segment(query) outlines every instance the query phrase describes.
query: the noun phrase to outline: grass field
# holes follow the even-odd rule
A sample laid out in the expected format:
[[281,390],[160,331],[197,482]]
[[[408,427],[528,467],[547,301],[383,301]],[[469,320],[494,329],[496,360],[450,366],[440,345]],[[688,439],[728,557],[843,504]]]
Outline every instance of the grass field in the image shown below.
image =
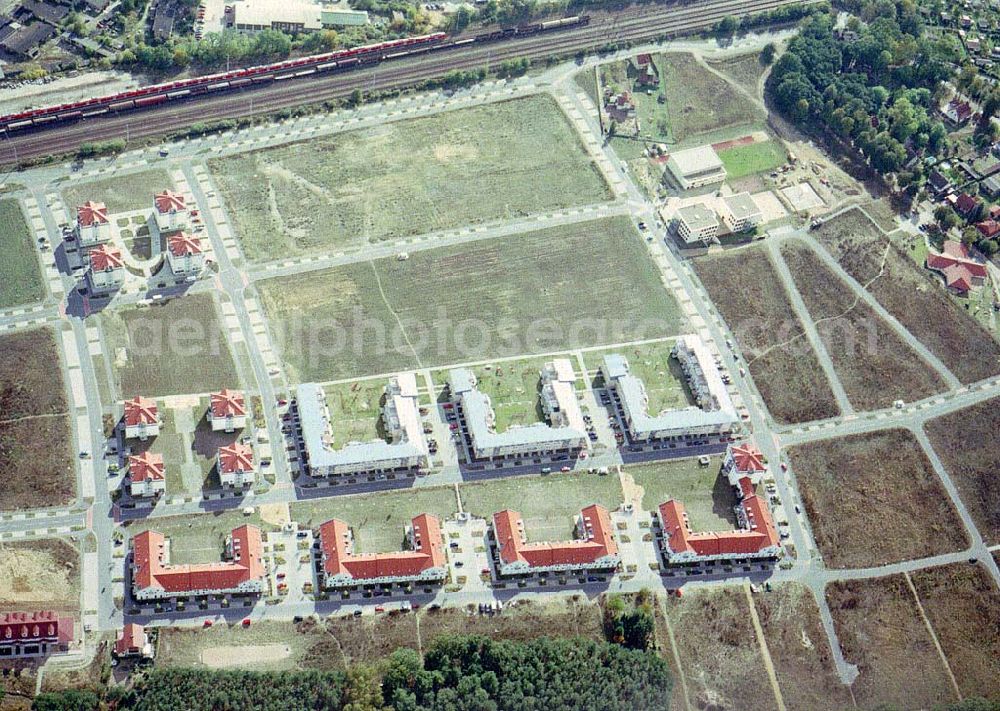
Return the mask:
[[107,310],[100,317],[114,371],[117,391],[122,399],[139,395],[153,397],[189,393],[203,393],[229,387],[239,387],[239,381],[226,336],[223,332],[212,295],[207,294],[193,294],[172,300],[161,306]]
[[267,260],[399,237],[610,199],[610,190],[555,101],[545,95],[435,115],[209,161],[210,167],[225,198],[245,253],[251,260]]
[[748,604],[744,592],[739,588],[705,588],[685,589],[683,598],[667,598],[666,613],[672,627],[692,707],[698,709],[776,709],[776,701],[768,681],[759,644],[751,623]]
[[[257,671],[279,671],[313,666],[306,662],[311,649],[322,642],[326,634],[321,626],[308,626],[307,631],[300,631],[299,626],[293,631],[287,622],[256,621],[249,627],[245,628],[238,624],[215,624],[211,629],[173,628],[160,628],[157,649],[157,667],[205,668],[205,656],[215,651],[239,647],[245,648],[239,668]],[[253,659],[253,649],[275,644],[288,646],[288,655],[280,660],[258,662]]]
[[1000,372],[1000,346],[944,289],[940,279],[915,265],[909,257],[879,233],[876,227],[859,211],[853,210],[830,220],[814,231],[820,242],[827,247],[848,273],[862,284],[869,284],[868,289],[885,308],[891,314],[932,352],[964,383],[974,382]]
[[0,200],[0,247],[3,251],[4,257],[0,262],[0,309],[27,304],[41,300],[45,295],[41,272],[35,251],[33,235],[19,202],[14,199]]
[[245,515],[239,510],[228,510],[189,516],[163,517],[140,519],[131,522],[128,527],[128,535],[133,537],[142,531],[152,529],[164,534],[170,541],[170,562],[179,564],[192,563],[208,563],[220,561],[224,548],[225,538],[236,528],[245,524],[257,525],[264,533],[279,528],[262,520],[256,510],[253,515]]
[[925,428],[931,444],[953,481],[966,508],[984,539],[991,544],[1000,544],[1000,475],[1000,454],[991,436],[983,436],[984,432],[996,432],[1000,426],[1000,399],[992,399],[929,421]]
[[526,476],[459,485],[464,511],[491,521],[494,513],[507,509],[514,509],[523,515],[526,538],[531,542],[568,540],[573,538],[575,519],[583,507],[592,504],[602,504],[610,511],[619,507],[622,501],[622,490],[617,477],[592,474],[555,473],[544,476]]
[[620,353],[628,359],[631,373],[642,380],[648,398],[647,411],[654,415],[664,410],[683,408],[695,404],[678,362],[669,356],[675,342],[671,340],[584,352],[584,360],[589,372],[594,373],[601,367],[605,354]]
[[[803,336],[803,328],[794,311],[777,272],[763,248],[753,247],[693,261],[695,270],[717,309],[734,334],[758,389],[773,418],[780,423],[795,423],[831,417],[839,414],[839,409],[814,351]],[[733,279],[733,274],[748,274],[754,277]]]
[[383,396],[387,381],[381,379],[328,385],[324,388],[328,410],[334,447],[338,448],[351,441],[363,442],[378,439],[385,439],[386,435],[382,418]]
[[600,100],[595,72],[594,68],[588,68],[574,75],[574,81],[585,93],[595,106],[599,105]]
[[676,499],[683,503],[692,529],[697,532],[732,530],[737,525],[733,508],[738,503],[733,490],[725,478],[718,476],[722,457],[713,457],[711,465],[701,466],[696,459],[684,459],[627,467],[624,476],[626,480],[630,476],[637,487],[641,487],[643,491],[641,511],[654,511],[661,504],[670,499]]
[[850,568],[875,566],[959,550],[968,545],[961,523],[930,463],[912,434],[905,430],[887,430],[812,443],[791,448],[788,452],[816,541],[828,568]]
[[872,708],[883,705],[895,708],[929,708],[955,700],[942,663],[917,609],[915,600],[903,576],[896,575],[891,577],[835,583],[827,586],[826,595],[846,661],[858,665],[860,675],[853,684],[852,689],[859,708]]
[[759,51],[720,59],[707,59],[708,66],[722,73],[738,85],[743,87],[755,95],[757,87],[768,66],[761,63]]
[[40,539],[31,541],[0,544],[0,611],[49,609],[64,612],[77,612],[80,607],[80,553],[76,546],[69,542],[59,539]]
[[166,170],[156,169],[142,172],[123,174],[115,177],[86,182],[75,182],[62,190],[62,198],[67,208],[75,215],[75,207],[89,200],[105,203],[110,214],[148,208],[152,212],[154,195],[166,189],[174,189],[173,182]]
[[417,488],[407,490],[355,496],[343,496],[292,503],[290,510],[292,518],[302,526],[315,528],[326,521],[336,517],[351,526],[354,535],[355,551],[359,553],[372,553],[396,551],[402,549],[405,528],[416,515],[423,513],[433,514],[443,521],[458,511],[453,487]]
[[919,400],[947,389],[945,381],[865,303],[858,298],[845,283],[830,270],[810,248],[800,243],[788,243],[782,246],[781,253],[794,277],[795,283],[813,320],[848,397],[857,410],[868,410],[889,407],[898,399],[909,401]]
[[62,505],[74,498],[76,480],[71,442],[71,431],[55,332],[47,327],[0,335],[0,351],[4,356],[0,361],[0,471],[7,472],[0,490],[0,510]]
[[1000,593],[992,579],[982,566],[964,563],[921,570],[911,574],[912,581],[925,612],[935,632],[963,695],[995,698],[1000,678]]
[[525,354],[554,351],[677,334],[683,324],[678,305],[665,289],[641,239],[627,218],[614,218],[458,246],[416,251],[405,261],[389,258],[313,272],[308,277],[274,278],[257,284],[277,341],[293,380],[320,381]]
[[733,147],[720,151],[718,154],[725,167],[729,179],[734,180],[758,173],[769,172],[784,164],[787,160],[787,154],[785,149],[777,139],[773,139],[746,145]]
[[787,583],[776,587],[768,594],[754,596],[755,604],[784,701],[788,709],[808,709],[812,711],[841,711],[852,707],[850,692],[836,673],[828,638],[823,630],[816,601],[808,589],[796,583]]

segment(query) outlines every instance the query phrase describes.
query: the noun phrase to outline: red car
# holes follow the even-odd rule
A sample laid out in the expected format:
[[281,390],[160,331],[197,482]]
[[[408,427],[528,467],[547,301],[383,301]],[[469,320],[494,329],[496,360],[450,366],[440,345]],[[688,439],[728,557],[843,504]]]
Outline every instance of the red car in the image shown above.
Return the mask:
[[375,606],[375,611],[378,613],[385,612],[385,608],[382,606],[377,606],[376,608]]
[[251,619],[249,618],[244,618],[241,623],[243,627],[249,627],[251,624]]
[[213,626],[213,621],[211,620],[206,619],[203,623],[203,628],[208,628]]

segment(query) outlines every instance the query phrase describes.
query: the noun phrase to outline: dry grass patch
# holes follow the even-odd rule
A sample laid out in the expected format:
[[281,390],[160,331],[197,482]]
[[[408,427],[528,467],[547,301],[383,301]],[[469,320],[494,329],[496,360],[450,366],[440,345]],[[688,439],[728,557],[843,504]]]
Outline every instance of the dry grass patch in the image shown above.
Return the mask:
[[[311,666],[307,661],[309,650],[323,638],[323,629],[307,629],[284,622],[257,621],[244,629],[237,618],[230,624],[217,624],[210,628],[160,628],[157,646],[157,665],[177,667],[213,667],[224,666],[216,662],[207,661],[209,653],[220,652],[227,657],[240,654],[237,650],[245,649],[240,668],[258,671],[279,671]],[[280,654],[254,656],[253,649],[278,649],[274,645],[282,648]]]
[[75,182],[62,190],[62,198],[67,207],[71,210],[89,200],[106,203],[109,213],[125,212],[147,208],[152,212],[154,195],[166,189],[173,189],[174,185],[167,171],[162,169],[144,171],[123,174],[108,178],[86,182]]
[[576,636],[596,640],[604,640],[601,605],[582,596],[575,598],[540,602],[522,601],[504,607],[502,614],[491,616],[468,615],[465,610],[452,608],[420,612],[420,628],[423,645],[427,648],[438,636],[465,634],[478,634],[497,639],[525,641],[544,636]]
[[60,374],[61,370],[55,331],[49,327],[29,330],[17,331],[0,337],[0,351],[4,355],[0,360],[0,421],[67,412],[66,394]]
[[868,709],[881,704],[906,709],[926,708],[954,701],[954,695],[941,660],[917,608],[915,600],[903,576],[897,575],[883,578],[834,583],[827,587],[826,594],[845,659],[857,665],[860,673],[852,688],[859,707]]
[[859,411],[890,407],[896,399],[912,402],[948,389],[944,379],[918,356],[916,352],[840,279],[830,270],[810,248],[802,244],[792,243],[783,246],[781,252],[794,276],[796,286],[806,305],[850,401]]
[[0,510],[15,510],[66,505],[76,497],[76,476],[71,436],[71,425],[69,415],[59,415],[0,423],[0,471],[5,472],[4,483],[0,488]]
[[763,248],[753,247],[730,252],[724,255],[698,259],[693,262],[697,274],[719,312],[735,335],[756,384],[772,416],[780,423],[797,423],[836,416],[840,411],[814,351],[803,336],[804,330],[794,311],[777,272]]
[[0,544],[0,611],[46,609],[73,613],[79,611],[81,586],[80,575],[80,553],[75,545],[60,539],[43,539],[23,542]]
[[1000,474],[1000,452],[993,437],[983,435],[1000,431],[1000,399],[996,398],[930,420],[924,428],[933,447],[953,481],[965,506],[985,540],[993,544],[1000,543]]
[[821,441],[791,448],[788,452],[817,544],[828,567],[839,568],[870,567],[960,550],[968,545],[963,527],[941,483],[915,437],[907,430],[887,430]]

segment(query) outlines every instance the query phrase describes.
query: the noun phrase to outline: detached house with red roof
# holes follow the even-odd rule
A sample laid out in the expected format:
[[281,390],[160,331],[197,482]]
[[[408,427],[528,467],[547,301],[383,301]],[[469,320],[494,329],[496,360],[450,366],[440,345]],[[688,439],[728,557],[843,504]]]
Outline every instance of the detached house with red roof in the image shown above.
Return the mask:
[[439,583],[447,577],[446,558],[439,519],[429,514],[422,514],[413,518],[411,524],[406,531],[406,539],[410,549],[397,552],[373,554],[354,554],[353,549],[353,535],[347,523],[337,519],[333,519],[322,524],[319,529],[319,539],[322,558],[321,585],[328,589],[342,588],[365,584]]
[[87,281],[92,292],[96,294],[106,294],[117,290],[124,284],[125,276],[125,269],[121,251],[117,247],[102,244],[90,251],[88,256],[90,268],[87,272]]
[[139,396],[125,402],[123,419],[125,439],[137,439],[144,441],[159,434],[161,423],[156,402],[152,399]]
[[140,657],[150,660],[154,655],[154,650],[148,634],[143,626],[135,623],[129,623],[124,626],[117,639],[114,646],[114,654],[117,658]]
[[242,429],[246,426],[247,418],[247,411],[244,392],[235,390],[224,389],[210,395],[210,403],[206,417],[210,423],[213,431],[233,432],[238,429]]
[[165,469],[162,455],[148,451],[128,457],[129,484],[131,497],[156,497],[165,493]]
[[949,102],[945,107],[941,109],[941,114],[954,126],[959,126],[967,122],[971,117],[973,113],[972,109],[969,103],[956,97]]
[[160,233],[182,230],[188,227],[190,219],[190,211],[182,194],[168,189],[154,196],[154,207],[153,216],[155,224]]
[[638,55],[635,59],[636,77],[636,85],[642,88],[650,88],[658,86],[659,82],[659,78],[651,55],[647,53]]
[[547,572],[571,571],[614,570],[621,561],[608,509],[599,505],[591,505],[582,510],[576,522],[577,540],[558,542],[527,542],[522,515],[514,510],[505,510],[494,514],[492,529],[496,567],[500,576],[520,575]]
[[0,613],[0,659],[9,658],[39,657],[67,651],[74,638],[75,622],[71,616],[62,616],[52,611],[37,611],[35,612],[12,612]]
[[735,487],[739,486],[739,481],[745,477],[750,479],[753,485],[759,484],[761,479],[767,471],[767,463],[763,454],[751,443],[729,444],[722,466],[722,471],[727,477],[731,485]]
[[222,486],[242,488],[250,487],[254,484],[256,473],[252,448],[248,445],[237,442],[227,446],[219,447],[217,455],[217,469]]
[[154,600],[212,594],[259,594],[263,591],[266,569],[263,557],[263,541],[260,528],[250,525],[244,525],[233,530],[226,542],[225,559],[220,563],[171,565],[169,540],[161,533],[151,529],[140,533],[132,539],[132,556],[131,567],[134,597],[139,600]]
[[195,276],[201,272],[205,263],[205,257],[200,238],[191,235],[183,231],[170,235],[167,239],[167,261],[171,271],[175,277]]
[[980,288],[985,284],[987,269],[985,265],[971,257],[967,248],[960,242],[948,239],[944,243],[942,252],[930,251],[926,259],[926,267],[942,275],[946,288],[956,294],[963,295],[974,289]]
[[111,239],[113,230],[105,203],[89,201],[76,208],[77,217],[74,229],[74,233],[80,247],[89,247],[106,242]]

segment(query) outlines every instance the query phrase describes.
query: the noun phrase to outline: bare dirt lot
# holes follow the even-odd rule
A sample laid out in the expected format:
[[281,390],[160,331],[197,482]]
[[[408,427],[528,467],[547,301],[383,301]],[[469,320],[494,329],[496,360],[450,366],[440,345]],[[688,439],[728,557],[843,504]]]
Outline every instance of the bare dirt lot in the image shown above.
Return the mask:
[[925,428],[932,445],[959,491],[959,495],[985,540],[993,544],[1000,543],[1000,475],[1000,452],[993,437],[982,434],[1000,432],[1000,399],[992,399],[929,421]]
[[[779,277],[767,254],[759,246],[729,252],[723,255],[697,259],[693,263],[697,274],[719,312],[735,335],[755,383],[772,415],[779,423],[794,423],[826,418],[839,414],[839,409],[815,353],[802,335],[803,328],[793,309]],[[743,278],[733,278],[735,274],[747,275]]]
[[838,375],[850,401],[858,410],[872,410],[891,406],[895,400],[914,401],[948,389],[945,381],[866,304],[857,297],[820,259],[809,247],[800,243],[789,243],[782,246],[781,254],[786,261]]
[[869,567],[959,550],[968,545],[961,523],[943,487],[916,439],[907,430],[886,430],[811,443],[791,448],[788,452],[817,544],[828,567],[837,568]]
[[918,611],[915,600],[903,576],[897,575],[892,577],[836,583],[827,587],[826,595],[846,661],[857,665],[860,673],[852,688],[860,708],[869,708],[882,704],[903,708],[926,708],[955,700],[944,667]]
[[75,613],[80,607],[80,555],[76,546],[60,539],[40,540],[0,544],[0,611],[17,610],[48,609]]
[[917,266],[893,244],[857,209],[832,219],[813,232],[852,277],[862,284],[868,284],[868,289],[889,312],[932,352],[964,383],[974,382],[1000,372],[1000,344],[948,296],[938,278]]

